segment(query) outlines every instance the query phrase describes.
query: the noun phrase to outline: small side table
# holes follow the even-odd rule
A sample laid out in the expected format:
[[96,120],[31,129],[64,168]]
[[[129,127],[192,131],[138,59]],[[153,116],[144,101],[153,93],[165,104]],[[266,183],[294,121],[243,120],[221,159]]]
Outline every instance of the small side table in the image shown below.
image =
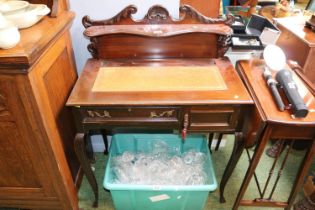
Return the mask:
[[[253,124],[259,124],[264,127],[262,132],[258,137],[257,145],[236,200],[232,209],[238,209],[239,205],[246,206],[281,207],[289,210],[292,207],[295,197],[301,188],[305,177],[312,162],[315,152],[315,104],[314,91],[309,88],[308,83],[303,86],[303,80],[298,76],[294,76],[298,83],[299,89],[303,91],[304,101],[308,105],[309,111],[307,118],[297,119],[293,118],[289,111],[279,112],[270,93],[262,74],[263,71],[262,62],[240,61],[236,67],[240,74],[254,100],[258,115],[254,115]],[[279,172],[274,171],[276,162],[279,160],[280,152],[274,160],[274,163],[269,172],[269,176],[263,188],[259,187],[259,198],[252,200],[243,200],[244,195],[251,179],[254,176],[257,185],[259,186],[255,172],[257,166],[269,139],[285,139],[290,141],[290,147],[283,153],[284,157]],[[294,141],[303,140],[310,140],[310,145],[306,152],[303,160],[301,164],[298,168],[298,172],[292,187],[290,195],[286,202],[273,200],[273,196],[288,156],[289,156]],[[272,187],[270,180],[274,173],[277,177]],[[271,186],[271,191],[267,196],[266,189]],[[285,145],[283,140],[282,146]]]

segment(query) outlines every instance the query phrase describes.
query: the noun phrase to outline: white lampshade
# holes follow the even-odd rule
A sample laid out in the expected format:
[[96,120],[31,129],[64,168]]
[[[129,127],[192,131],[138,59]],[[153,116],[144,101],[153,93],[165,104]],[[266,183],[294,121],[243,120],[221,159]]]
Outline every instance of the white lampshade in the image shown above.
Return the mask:
[[266,65],[272,70],[274,71],[278,71],[282,70],[285,66],[286,62],[286,57],[282,49],[279,47],[275,45],[267,45],[264,50],[263,55]]

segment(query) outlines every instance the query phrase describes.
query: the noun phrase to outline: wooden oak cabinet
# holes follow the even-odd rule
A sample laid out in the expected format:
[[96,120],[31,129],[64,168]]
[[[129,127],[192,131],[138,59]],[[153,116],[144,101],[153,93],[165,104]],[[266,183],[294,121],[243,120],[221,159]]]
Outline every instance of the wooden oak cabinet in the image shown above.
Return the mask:
[[315,61],[314,63],[315,55],[315,33],[311,29],[305,28],[305,19],[300,17],[290,17],[288,18],[282,18],[276,19],[277,26],[281,31],[281,35],[277,41],[277,45],[279,45],[285,52],[287,58],[298,62],[299,65],[303,68],[303,72],[312,83],[315,84]]
[[77,194],[75,184],[79,168],[79,164],[76,160],[73,148],[73,139],[76,132],[71,113],[64,105],[77,78],[69,31],[70,26],[74,16],[72,12],[63,11],[55,18],[46,17],[38,24],[28,29],[21,30],[21,42],[15,47],[8,50],[0,50],[0,207],[13,207],[31,209],[61,209],[65,210],[78,209]]
[[193,7],[198,11],[204,15],[210,17],[217,17],[219,16],[220,6],[220,0],[181,0],[180,3],[189,5]]

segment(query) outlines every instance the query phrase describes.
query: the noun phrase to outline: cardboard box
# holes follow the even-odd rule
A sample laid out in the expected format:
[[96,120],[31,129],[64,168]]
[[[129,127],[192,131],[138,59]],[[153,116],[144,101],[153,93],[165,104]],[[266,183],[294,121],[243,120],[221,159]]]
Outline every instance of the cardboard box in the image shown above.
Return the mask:
[[269,44],[275,44],[281,33],[281,31],[273,24],[266,18],[258,15],[252,15],[246,27],[246,34],[251,35],[258,36],[262,42],[262,43],[266,45]]

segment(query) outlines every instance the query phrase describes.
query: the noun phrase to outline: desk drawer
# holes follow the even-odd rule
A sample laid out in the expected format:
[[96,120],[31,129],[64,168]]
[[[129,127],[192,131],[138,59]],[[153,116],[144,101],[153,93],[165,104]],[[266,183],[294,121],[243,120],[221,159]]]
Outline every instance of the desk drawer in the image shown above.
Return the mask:
[[210,106],[192,107],[190,111],[189,118],[189,125],[188,130],[193,131],[226,131],[233,130],[236,128],[240,111],[240,106],[224,105],[222,106]]
[[110,123],[114,125],[122,123],[130,123],[139,124],[143,123],[147,124],[161,122],[161,123],[165,122],[179,124],[180,113],[180,109],[177,107],[138,107],[104,108],[99,108],[95,107],[91,108],[88,107],[81,109],[84,122],[102,122],[106,123],[106,122]]

